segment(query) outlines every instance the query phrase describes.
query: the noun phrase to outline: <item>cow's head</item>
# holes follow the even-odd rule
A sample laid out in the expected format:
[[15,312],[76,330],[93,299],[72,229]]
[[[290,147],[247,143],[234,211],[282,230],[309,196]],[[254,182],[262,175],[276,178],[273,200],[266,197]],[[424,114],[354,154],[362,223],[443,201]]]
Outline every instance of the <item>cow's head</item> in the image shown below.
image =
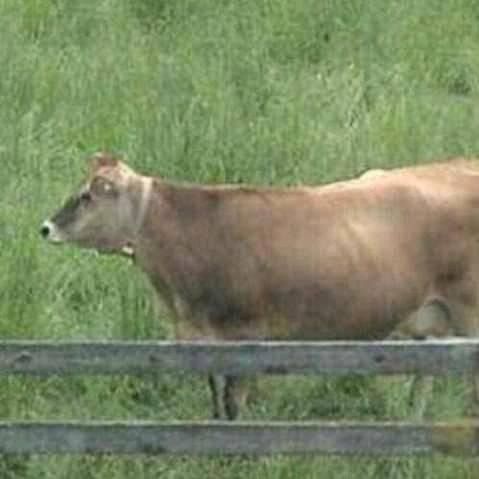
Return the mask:
[[143,221],[149,200],[151,185],[151,179],[138,175],[123,163],[107,153],[97,153],[90,160],[90,171],[87,180],[78,192],[72,195],[56,213],[42,224],[40,232],[44,238],[54,243],[60,243],[69,242],[85,248],[92,248],[104,253],[124,253],[129,251]]

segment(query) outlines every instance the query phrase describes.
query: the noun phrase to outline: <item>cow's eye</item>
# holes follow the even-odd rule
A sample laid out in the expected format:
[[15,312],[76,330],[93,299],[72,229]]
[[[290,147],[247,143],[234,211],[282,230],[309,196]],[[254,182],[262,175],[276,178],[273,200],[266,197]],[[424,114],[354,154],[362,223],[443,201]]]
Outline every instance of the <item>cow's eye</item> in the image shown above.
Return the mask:
[[92,197],[90,192],[88,191],[83,191],[80,196],[80,200],[85,203],[87,203],[91,201]]

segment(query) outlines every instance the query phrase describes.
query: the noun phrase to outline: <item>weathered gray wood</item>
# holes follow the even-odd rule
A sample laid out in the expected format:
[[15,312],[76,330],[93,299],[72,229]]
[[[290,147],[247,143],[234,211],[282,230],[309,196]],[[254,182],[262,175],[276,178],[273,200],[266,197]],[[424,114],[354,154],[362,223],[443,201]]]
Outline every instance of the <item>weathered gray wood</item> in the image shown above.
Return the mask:
[[0,341],[0,374],[66,375],[79,374],[142,374],[154,371],[183,370],[201,373],[210,372],[221,374],[330,374],[335,375],[354,374],[389,374],[420,373],[434,375],[461,374],[475,370],[479,364],[479,340],[449,340],[445,341],[327,342],[220,342],[216,343],[198,342],[74,342]]
[[226,455],[249,454],[253,455],[284,454],[307,454],[402,455],[426,455],[434,453],[453,455],[477,456],[479,449],[479,422],[449,424],[367,423],[337,423],[333,422],[299,423],[76,423],[14,423],[2,422],[0,426],[0,454],[151,454]]

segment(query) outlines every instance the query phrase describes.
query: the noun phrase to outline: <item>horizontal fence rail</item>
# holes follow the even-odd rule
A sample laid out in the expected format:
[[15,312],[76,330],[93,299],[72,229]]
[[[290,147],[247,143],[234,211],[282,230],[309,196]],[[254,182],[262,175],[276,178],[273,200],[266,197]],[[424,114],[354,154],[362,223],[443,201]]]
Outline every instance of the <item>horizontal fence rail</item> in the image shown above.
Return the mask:
[[[0,374],[55,375],[78,375],[146,374],[174,370],[221,374],[327,374],[332,375],[357,374],[398,374],[455,375],[479,371],[479,340],[453,340],[352,342],[346,341],[306,342],[125,342],[113,341],[103,342],[0,341]],[[0,454],[166,454],[189,455],[345,454],[358,455],[424,455],[436,453],[477,457],[479,453],[479,420],[465,420],[461,422],[445,423],[370,422],[183,422],[163,423],[141,422],[41,422],[9,421],[0,422]]]
[[436,453],[468,457],[477,455],[479,448],[479,422],[461,423],[442,423],[429,425],[406,423],[352,423],[348,422],[282,423],[275,422],[235,423],[146,423],[142,422],[54,423],[4,423],[0,424],[0,454],[119,454],[226,455],[321,454],[352,455],[427,455]]
[[64,342],[42,341],[0,341],[0,374],[59,375],[86,374],[90,375],[141,374],[170,370],[181,370],[199,373],[236,374],[319,374],[323,375],[370,374],[402,374],[453,375],[472,372],[479,368],[479,340],[430,340],[424,341],[393,341],[361,342],[336,341],[314,342],[172,342],[168,341],[148,342]]

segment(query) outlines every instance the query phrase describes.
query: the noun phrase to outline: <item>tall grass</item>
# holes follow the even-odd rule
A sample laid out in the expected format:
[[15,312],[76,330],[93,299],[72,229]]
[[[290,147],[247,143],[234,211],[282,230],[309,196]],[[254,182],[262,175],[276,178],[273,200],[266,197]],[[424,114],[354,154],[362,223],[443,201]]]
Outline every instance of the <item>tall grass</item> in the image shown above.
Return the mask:
[[[472,0],[381,1],[377,0],[83,0],[79,2],[0,0],[0,177],[3,198],[0,209],[0,332],[2,338],[106,339],[163,338],[171,336],[167,313],[155,303],[144,278],[121,259],[96,257],[69,248],[55,249],[39,241],[37,227],[82,177],[85,157],[100,148],[126,153],[133,167],[170,178],[207,182],[247,182],[257,184],[311,184],[354,176],[368,167],[397,166],[479,151],[479,6]],[[223,459],[31,457],[0,460],[0,478],[166,477],[303,478],[473,478],[472,465],[461,460],[440,458],[426,459],[293,458]],[[191,375],[159,373],[155,378],[0,379],[0,417],[5,418],[112,418],[189,419],[209,417],[209,397],[204,381]],[[408,418],[411,414],[405,382],[384,383],[376,379],[265,379],[257,400],[245,411],[248,418],[300,419],[327,418]],[[428,415],[439,420],[464,415],[466,389],[460,380],[439,380]]]

